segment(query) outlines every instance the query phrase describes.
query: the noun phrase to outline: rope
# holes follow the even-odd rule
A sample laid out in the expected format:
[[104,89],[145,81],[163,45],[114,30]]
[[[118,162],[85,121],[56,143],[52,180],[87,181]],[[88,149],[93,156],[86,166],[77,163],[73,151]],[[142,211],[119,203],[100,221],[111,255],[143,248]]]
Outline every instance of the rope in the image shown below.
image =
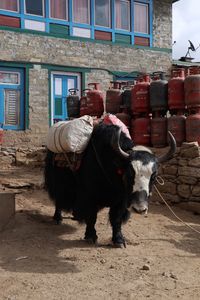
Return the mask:
[[197,230],[185,222],[175,214],[175,213],[163,197],[156,186],[154,184],[154,187],[160,197],[168,208],[177,219],[183,224],[189,228],[193,231],[200,234],[200,231]]

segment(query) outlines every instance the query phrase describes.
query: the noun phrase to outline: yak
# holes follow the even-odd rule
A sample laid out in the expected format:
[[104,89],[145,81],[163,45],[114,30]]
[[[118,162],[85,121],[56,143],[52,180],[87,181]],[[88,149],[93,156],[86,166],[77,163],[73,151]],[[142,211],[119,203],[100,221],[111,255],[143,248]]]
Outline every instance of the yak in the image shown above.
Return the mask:
[[58,225],[62,220],[62,210],[72,213],[73,219],[86,224],[85,236],[85,240],[95,243],[98,238],[95,227],[98,212],[105,207],[109,207],[109,219],[112,229],[112,241],[115,246],[120,247],[126,246],[125,238],[122,233],[122,224],[129,219],[131,212],[144,213],[148,211],[148,201],[151,194],[152,187],[156,179],[159,164],[170,159],[176,151],[176,142],[172,134],[168,131],[170,147],[167,153],[157,158],[148,147],[140,146],[134,146],[133,141],[122,132],[121,128],[116,125],[108,125],[101,123],[95,126],[88,144],[83,154],[79,168],[74,172],[68,165],[64,167],[57,165],[55,158],[55,153],[47,150],[45,165],[45,186],[50,198],[55,202],[55,211],[54,218]]

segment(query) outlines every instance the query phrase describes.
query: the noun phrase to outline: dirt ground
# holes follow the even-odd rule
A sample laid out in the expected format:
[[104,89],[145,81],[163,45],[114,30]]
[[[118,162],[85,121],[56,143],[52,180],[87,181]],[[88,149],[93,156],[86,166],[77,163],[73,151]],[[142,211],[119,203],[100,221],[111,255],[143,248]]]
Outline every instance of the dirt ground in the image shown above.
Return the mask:
[[[166,206],[151,203],[147,217],[135,214],[123,228],[127,241],[126,249],[113,248],[111,244],[111,229],[108,222],[107,208],[98,214],[97,230],[99,238],[98,246],[88,245],[82,240],[84,233],[84,226],[76,223],[66,214],[62,226],[55,225],[52,220],[53,207],[42,187],[43,178],[41,169],[18,169],[0,171],[0,189],[16,191],[16,216],[0,233],[0,300],[6,300],[53,300],[78,299],[82,300],[91,299],[132,299],[136,300],[149,299],[170,299],[193,300],[200,299],[200,234],[194,232],[175,219]],[[174,206],[173,208],[177,215],[200,232],[200,216]]]

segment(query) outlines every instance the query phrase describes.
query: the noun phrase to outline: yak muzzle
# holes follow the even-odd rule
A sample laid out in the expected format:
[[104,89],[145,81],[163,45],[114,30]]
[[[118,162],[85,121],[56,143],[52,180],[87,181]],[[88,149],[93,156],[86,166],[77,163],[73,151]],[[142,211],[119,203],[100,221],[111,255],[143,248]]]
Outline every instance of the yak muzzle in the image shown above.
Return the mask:
[[146,191],[139,191],[141,192],[136,192],[131,195],[131,203],[128,209],[130,211],[134,211],[140,214],[142,214],[147,213],[148,209],[148,197]]

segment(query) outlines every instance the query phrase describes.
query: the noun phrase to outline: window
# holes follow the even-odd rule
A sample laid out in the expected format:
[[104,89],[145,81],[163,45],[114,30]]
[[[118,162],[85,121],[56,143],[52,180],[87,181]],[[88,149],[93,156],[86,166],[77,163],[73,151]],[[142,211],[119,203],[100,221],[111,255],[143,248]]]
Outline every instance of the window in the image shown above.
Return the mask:
[[25,12],[28,14],[40,16],[43,16],[44,15],[43,10],[44,12],[43,6],[44,8],[44,0],[34,0],[36,1],[30,0],[25,0]]
[[138,45],[146,47],[152,47],[153,43],[153,0],[0,0],[0,26],[4,26],[13,27],[40,32],[65,38],[75,37],[122,44],[127,45]]
[[135,32],[148,34],[149,32],[149,19],[148,14],[149,8],[148,4],[138,3],[140,2],[135,2],[134,5],[134,30]]
[[52,18],[63,20],[68,20],[68,1],[66,0],[50,0],[50,13]]
[[115,14],[116,20],[115,18],[116,28],[124,30],[130,30],[130,0],[116,0],[115,3]]
[[95,0],[95,25],[100,26],[106,27],[110,27],[111,24],[110,19],[110,0]]
[[89,24],[90,22],[90,16],[89,12],[90,10],[89,1],[87,0],[73,0],[73,21],[77,23]]
[[18,12],[18,0],[0,0],[0,9],[11,11]]
[[24,129],[24,108],[25,110],[24,103],[24,74],[23,69],[4,68],[0,68],[0,123],[3,124],[3,128],[6,129],[19,130]]

